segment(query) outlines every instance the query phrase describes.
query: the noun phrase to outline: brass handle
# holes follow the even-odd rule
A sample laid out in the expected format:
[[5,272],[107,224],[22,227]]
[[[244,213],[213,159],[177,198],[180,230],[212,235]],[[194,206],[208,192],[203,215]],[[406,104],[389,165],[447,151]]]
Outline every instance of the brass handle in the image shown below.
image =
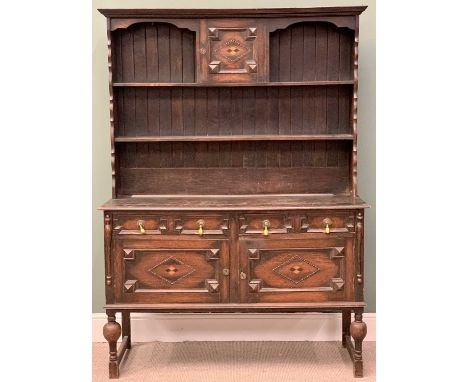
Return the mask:
[[144,221],[142,220],[138,220],[138,222],[137,223],[141,234],[145,234]]
[[203,219],[199,219],[197,222],[198,226],[199,226],[198,231],[198,235],[202,236],[204,233],[204,232],[203,228],[205,223]]
[[327,218],[326,217],[323,221],[323,223],[325,227],[325,233],[328,234],[330,233],[330,227],[332,224],[332,223],[331,219]]
[[246,273],[245,273],[241,271],[240,274],[240,279],[244,280],[244,278],[245,280],[247,276]]
[[229,274],[229,269],[228,268],[224,268],[222,271],[223,275],[228,276]]
[[271,225],[270,221],[266,219],[263,222],[263,234],[264,236],[268,236],[269,235],[269,231],[268,229]]

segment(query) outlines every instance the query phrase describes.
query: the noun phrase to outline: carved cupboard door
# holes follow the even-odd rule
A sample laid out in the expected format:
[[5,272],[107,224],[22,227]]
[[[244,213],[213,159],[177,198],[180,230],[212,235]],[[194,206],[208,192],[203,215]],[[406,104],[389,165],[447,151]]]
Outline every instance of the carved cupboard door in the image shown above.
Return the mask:
[[240,270],[240,283],[239,287],[242,302],[314,302],[340,300],[353,300],[353,237],[344,238],[310,239],[303,240],[289,239],[260,239],[256,240],[242,239],[239,242]]
[[138,237],[134,239],[116,239],[113,253],[115,260],[115,294],[116,302],[137,303],[206,303],[227,302],[229,291],[229,278],[222,271],[228,268],[229,256],[227,241],[223,240],[188,239],[178,237],[149,240],[143,237]]
[[244,19],[240,20],[223,20],[202,20],[200,26],[199,63],[199,75],[202,82],[260,82],[266,80],[266,57],[265,29],[264,25],[255,20]]

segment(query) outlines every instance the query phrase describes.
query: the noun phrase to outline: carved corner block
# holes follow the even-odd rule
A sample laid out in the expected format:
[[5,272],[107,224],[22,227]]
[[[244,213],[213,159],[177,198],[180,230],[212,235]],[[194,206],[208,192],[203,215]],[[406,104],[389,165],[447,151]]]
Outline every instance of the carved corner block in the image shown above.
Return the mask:
[[343,279],[341,278],[334,278],[332,279],[331,280],[331,287],[332,287],[334,291],[339,291],[343,290],[343,288],[345,283]]
[[220,251],[221,250],[217,248],[213,248],[206,251],[205,256],[206,260],[219,260]]
[[215,27],[211,27],[209,28],[208,29],[208,37],[213,40],[219,40],[219,29]]
[[221,61],[217,60],[213,61],[211,61],[208,66],[209,66],[209,69],[210,73],[219,73],[220,69],[220,67]]
[[219,284],[218,280],[212,279],[208,279],[207,281],[206,279],[206,284],[207,290],[211,293],[215,293],[219,292]]
[[256,38],[257,36],[257,28],[255,27],[250,27],[248,28],[247,29],[247,33],[246,40],[252,40]]
[[254,279],[249,282],[249,284],[250,292],[257,293],[260,291],[262,284],[262,280],[258,279]]
[[123,260],[135,260],[135,250],[133,249],[123,249],[124,254],[123,258],[125,259]]
[[344,247],[334,247],[330,249],[330,259],[335,259],[344,258]]
[[249,255],[249,260],[259,260],[260,258],[260,251],[258,249],[254,248],[250,248],[248,249]]
[[136,290],[137,284],[137,280],[127,280],[124,284],[124,292],[127,293],[132,293]]
[[247,68],[249,73],[256,73],[257,71],[257,64],[255,60],[247,60],[246,63]]

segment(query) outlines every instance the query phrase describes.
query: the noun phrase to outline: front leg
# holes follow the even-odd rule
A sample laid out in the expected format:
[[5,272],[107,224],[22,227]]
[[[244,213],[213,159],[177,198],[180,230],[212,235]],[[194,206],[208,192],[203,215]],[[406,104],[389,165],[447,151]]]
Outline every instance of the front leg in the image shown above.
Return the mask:
[[105,338],[109,344],[109,378],[114,379],[119,377],[119,361],[117,349],[117,342],[120,337],[121,333],[121,326],[116,320],[115,316],[115,312],[107,312],[108,318],[108,322],[104,325],[103,330],[103,334]]
[[128,349],[132,348],[131,347],[131,327],[130,312],[126,311],[122,311],[122,337],[128,337],[127,346]]
[[350,333],[354,340],[354,352],[353,363],[354,377],[363,377],[363,371],[362,348],[362,342],[365,337],[367,333],[367,328],[366,324],[362,320],[362,309],[356,309],[354,314],[355,320],[351,323],[350,328]]
[[351,310],[343,310],[342,313],[342,346],[346,348],[346,336],[350,336],[351,313]]

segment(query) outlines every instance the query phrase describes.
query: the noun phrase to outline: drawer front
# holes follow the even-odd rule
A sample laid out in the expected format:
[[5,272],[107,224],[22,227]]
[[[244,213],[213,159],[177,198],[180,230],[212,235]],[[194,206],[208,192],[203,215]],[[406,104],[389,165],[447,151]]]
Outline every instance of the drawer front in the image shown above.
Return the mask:
[[155,215],[151,214],[124,214],[122,215],[115,215],[113,223],[114,231],[119,235],[138,235],[142,234],[153,235],[157,235],[166,234],[168,230],[168,220],[166,216]]
[[301,232],[314,233],[328,233],[351,232],[355,232],[355,217],[354,212],[321,211],[319,212],[312,212],[301,215],[300,222],[300,228]]
[[341,238],[313,239],[302,240],[290,239],[250,240],[243,238],[239,242],[240,270],[239,275],[241,302],[312,302],[353,300],[353,246],[354,240],[351,236]]
[[262,213],[257,214],[243,214],[239,216],[239,232],[242,234],[253,234],[267,236],[292,232],[292,218],[286,213],[278,213],[274,214]]
[[233,20],[223,19],[221,20],[202,20],[200,28],[200,65],[199,69],[201,81],[213,83],[222,82],[252,82],[265,81],[265,27],[254,20],[245,19],[241,20]]
[[229,279],[228,274],[224,274],[223,269],[228,269],[229,259],[229,253],[227,241],[204,240],[189,240],[185,238],[169,237],[158,240],[127,239],[115,241],[113,252],[114,258],[115,289],[114,294],[117,303],[204,303],[227,302]]
[[227,235],[229,231],[229,218],[226,214],[226,216],[203,214],[187,215],[179,216],[174,219],[174,232],[178,234],[185,235],[209,236],[210,235]]
[[114,232],[118,235],[189,235],[202,237],[206,237],[212,235],[221,235],[226,236],[229,231],[229,215],[203,214],[169,214],[165,215],[161,214],[125,214],[114,216]]

